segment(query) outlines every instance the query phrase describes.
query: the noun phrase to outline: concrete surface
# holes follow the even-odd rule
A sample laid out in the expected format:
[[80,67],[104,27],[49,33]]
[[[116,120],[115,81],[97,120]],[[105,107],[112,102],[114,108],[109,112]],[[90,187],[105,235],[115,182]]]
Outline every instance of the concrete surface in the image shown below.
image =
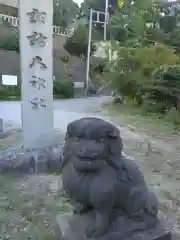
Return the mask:
[[[107,101],[111,97],[92,97],[88,98],[83,98],[67,100],[58,100],[54,101],[53,107],[54,119],[54,128],[57,129],[62,130],[64,131],[68,123],[76,119],[88,116],[94,116],[101,115],[97,113],[99,112],[101,108],[102,104]],[[13,101],[9,102],[5,101],[6,102],[0,102],[0,118],[4,119],[5,127],[12,125],[11,126],[19,128],[22,126],[21,117],[21,102],[17,101],[13,102]],[[96,115],[95,111],[97,111]],[[92,109],[93,111],[89,110]]]

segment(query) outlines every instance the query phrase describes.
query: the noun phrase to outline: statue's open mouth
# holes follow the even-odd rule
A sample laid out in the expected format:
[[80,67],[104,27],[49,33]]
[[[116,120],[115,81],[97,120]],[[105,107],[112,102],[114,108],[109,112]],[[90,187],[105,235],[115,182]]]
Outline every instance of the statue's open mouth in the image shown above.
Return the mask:
[[101,163],[100,165],[98,160],[97,162],[97,159],[91,160],[93,159],[89,159],[85,158],[83,159],[82,159],[77,163],[74,165],[75,167],[78,171],[83,171],[81,172],[85,171],[94,172],[99,171]]
[[96,152],[92,153],[91,151],[91,153],[87,152],[88,153],[84,153],[80,154],[82,153],[77,153],[77,156],[84,161],[95,160],[101,156],[99,155],[103,154],[100,152]]
[[87,157],[80,157],[80,161],[87,162],[94,162],[98,159],[96,158],[100,155],[95,155],[97,156]]

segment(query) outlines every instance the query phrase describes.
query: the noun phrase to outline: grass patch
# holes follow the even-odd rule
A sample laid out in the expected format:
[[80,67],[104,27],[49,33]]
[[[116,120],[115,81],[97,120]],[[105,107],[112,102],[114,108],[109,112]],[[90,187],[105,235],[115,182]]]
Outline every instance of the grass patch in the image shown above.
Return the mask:
[[[66,202],[65,197],[62,202],[61,197],[58,192],[53,192],[49,191],[46,187],[46,183],[38,180],[39,178],[35,176],[30,177],[30,180],[26,179],[21,179],[15,176],[7,175],[0,177],[0,239],[16,239],[20,240],[29,239],[38,239],[47,240],[60,239],[59,232],[55,231],[57,230],[56,215],[60,212],[64,213],[71,211],[71,205]],[[35,177],[35,180],[32,179]]]
[[62,204],[64,205],[59,206],[58,211],[58,212],[63,214],[64,213],[72,212],[73,210],[73,208],[70,204],[66,203]]

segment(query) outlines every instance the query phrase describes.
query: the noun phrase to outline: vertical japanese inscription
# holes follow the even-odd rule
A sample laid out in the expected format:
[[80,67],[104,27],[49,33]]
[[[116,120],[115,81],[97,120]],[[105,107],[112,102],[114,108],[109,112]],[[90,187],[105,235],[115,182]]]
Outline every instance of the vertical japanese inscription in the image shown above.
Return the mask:
[[46,44],[47,37],[45,36],[41,33],[39,33],[35,31],[33,31],[31,35],[27,36],[27,40],[28,39],[31,46],[35,46],[44,47]]
[[39,23],[37,22],[45,24],[45,19],[47,14],[44,12],[40,12],[38,9],[34,8],[33,7],[32,12],[28,12],[27,15],[28,17],[29,15],[29,19],[30,23]]
[[[26,38],[29,40],[29,44],[32,46],[45,47],[46,43],[47,37],[43,35],[44,34],[36,31],[34,31]],[[40,12],[38,9],[34,8],[33,7],[32,11],[27,13],[27,15],[29,18],[30,23],[34,24],[39,23],[45,24],[46,13],[44,12]],[[32,76],[32,80],[30,80],[31,86],[39,90],[44,89],[45,89],[46,85],[46,80],[38,76]],[[34,97],[30,100],[29,101],[33,109],[38,109],[41,107],[46,108],[47,104],[46,106],[44,95],[43,97]],[[33,68],[36,64],[40,65],[40,69],[47,69],[47,67],[45,63],[43,62],[43,58],[40,56],[36,56],[32,58],[32,62],[29,65],[30,68]]]
[[39,91],[42,87],[43,88],[45,89],[46,85],[46,83],[45,79],[34,76],[32,76],[32,80],[30,80],[30,82],[35,89],[36,87]]
[[44,148],[51,145],[54,138],[53,123],[53,84],[52,80],[53,66],[53,57],[52,53],[53,43],[53,1],[49,0],[43,1],[45,0],[31,1],[19,0],[19,18],[20,40],[21,73],[22,97],[22,124],[24,148],[32,149],[33,148]]
[[47,67],[45,63],[43,61],[42,57],[38,56],[34,56],[36,57],[33,57],[32,61],[29,66],[31,69],[34,65],[39,64],[41,69],[46,69]]
[[39,98],[37,97],[33,97],[31,101],[30,99],[30,102],[32,106],[33,109],[39,109],[40,107],[45,108],[48,106],[46,105],[44,96]]

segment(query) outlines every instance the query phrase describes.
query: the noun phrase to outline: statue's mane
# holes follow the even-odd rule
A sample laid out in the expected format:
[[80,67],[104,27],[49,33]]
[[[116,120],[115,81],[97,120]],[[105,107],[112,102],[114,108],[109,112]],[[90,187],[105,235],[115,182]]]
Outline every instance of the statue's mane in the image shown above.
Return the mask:
[[87,137],[90,139],[96,139],[102,137],[104,138],[111,137],[113,138],[120,137],[120,133],[118,129],[110,123],[105,121],[101,119],[95,118],[82,118],[82,119],[74,121],[68,125],[67,130],[67,134],[69,134],[71,136],[83,137]]

